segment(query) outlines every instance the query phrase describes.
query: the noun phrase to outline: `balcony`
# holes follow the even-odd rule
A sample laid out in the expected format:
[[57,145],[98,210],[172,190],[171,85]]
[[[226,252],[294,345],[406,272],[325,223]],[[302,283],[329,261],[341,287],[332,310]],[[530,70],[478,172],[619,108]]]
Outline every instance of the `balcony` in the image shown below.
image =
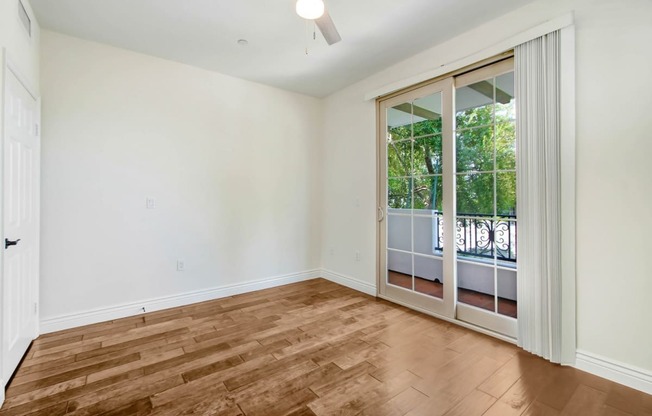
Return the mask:
[[[516,317],[516,297],[517,285],[516,260],[517,223],[515,215],[504,215],[497,217],[470,213],[457,215],[456,228],[458,300],[463,303],[494,311],[507,316]],[[411,216],[408,210],[390,209],[388,213],[388,282],[394,285],[412,289],[411,275],[413,269],[415,278],[414,290],[427,295],[441,298],[443,294],[442,276],[443,270],[443,217],[441,212],[430,210],[413,210]]]

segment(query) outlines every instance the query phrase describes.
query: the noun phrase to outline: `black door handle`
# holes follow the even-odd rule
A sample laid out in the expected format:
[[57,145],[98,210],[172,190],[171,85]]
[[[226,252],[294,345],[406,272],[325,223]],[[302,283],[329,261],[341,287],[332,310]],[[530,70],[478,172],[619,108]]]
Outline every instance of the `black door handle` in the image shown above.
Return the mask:
[[6,237],[5,240],[5,249],[9,248],[8,247],[17,245],[20,240],[21,239],[18,239],[14,241],[8,240]]

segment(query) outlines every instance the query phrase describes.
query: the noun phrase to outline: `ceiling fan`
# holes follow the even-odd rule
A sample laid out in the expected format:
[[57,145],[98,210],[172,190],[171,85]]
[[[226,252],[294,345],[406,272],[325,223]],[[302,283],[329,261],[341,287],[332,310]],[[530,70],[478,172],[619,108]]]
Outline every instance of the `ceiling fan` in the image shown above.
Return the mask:
[[330,16],[324,5],[323,0],[297,0],[296,5],[296,12],[301,17],[308,20],[314,20],[317,26],[324,37],[329,46],[337,42],[341,41],[341,37],[336,28],[331,17]]

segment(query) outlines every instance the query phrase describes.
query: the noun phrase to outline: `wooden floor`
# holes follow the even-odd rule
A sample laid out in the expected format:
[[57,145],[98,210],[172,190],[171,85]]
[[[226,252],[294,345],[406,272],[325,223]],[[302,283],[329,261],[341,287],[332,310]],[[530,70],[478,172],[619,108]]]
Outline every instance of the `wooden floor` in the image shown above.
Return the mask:
[[295,415],[488,415],[652,415],[652,397],[571,368],[558,367],[521,351],[515,346],[356,292],[319,278],[315,280],[46,335],[36,340],[8,388],[6,401],[0,415]]

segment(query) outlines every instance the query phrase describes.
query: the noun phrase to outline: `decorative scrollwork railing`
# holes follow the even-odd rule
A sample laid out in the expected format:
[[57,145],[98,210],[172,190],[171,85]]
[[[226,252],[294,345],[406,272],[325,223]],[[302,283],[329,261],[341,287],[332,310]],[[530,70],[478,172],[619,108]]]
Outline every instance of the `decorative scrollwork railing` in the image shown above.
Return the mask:
[[[517,228],[516,215],[503,215],[499,217],[488,216],[480,214],[458,214],[456,222],[456,234],[455,239],[459,255],[491,259],[495,257],[499,260],[509,262],[516,262],[516,248]],[[443,218],[440,213],[436,213],[436,224],[433,228],[433,240],[435,251],[443,252]]]

